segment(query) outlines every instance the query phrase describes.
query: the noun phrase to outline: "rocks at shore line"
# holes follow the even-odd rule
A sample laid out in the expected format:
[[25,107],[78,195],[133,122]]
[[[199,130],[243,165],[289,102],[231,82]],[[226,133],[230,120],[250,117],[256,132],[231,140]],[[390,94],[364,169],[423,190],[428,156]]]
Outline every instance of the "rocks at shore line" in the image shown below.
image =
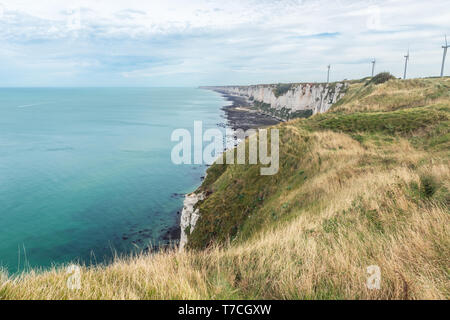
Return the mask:
[[163,236],[163,238],[162,236],[163,241],[170,242],[177,241],[180,239],[181,233],[180,225],[175,225],[167,230]]

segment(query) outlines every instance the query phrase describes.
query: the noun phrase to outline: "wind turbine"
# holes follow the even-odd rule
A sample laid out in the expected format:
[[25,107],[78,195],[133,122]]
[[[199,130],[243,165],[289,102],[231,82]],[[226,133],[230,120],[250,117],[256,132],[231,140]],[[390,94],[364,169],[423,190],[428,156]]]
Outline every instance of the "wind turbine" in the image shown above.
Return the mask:
[[332,66],[328,65],[327,69],[328,67],[327,79],[327,83],[329,83],[330,71],[330,67]]
[[371,75],[373,78],[374,74],[375,66],[376,62],[375,58],[374,58],[371,63],[372,63],[372,75]]
[[448,48],[450,47],[447,42],[447,38],[445,35],[445,45],[441,47],[444,49],[443,56],[441,71],[441,75],[439,76],[443,77],[444,73],[444,67],[447,51]]
[[407,69],[409,59],[410,55],[409,48],[407,53],[408,54],[404,56],[405,60],[404,75],[403,79],[406,79]]

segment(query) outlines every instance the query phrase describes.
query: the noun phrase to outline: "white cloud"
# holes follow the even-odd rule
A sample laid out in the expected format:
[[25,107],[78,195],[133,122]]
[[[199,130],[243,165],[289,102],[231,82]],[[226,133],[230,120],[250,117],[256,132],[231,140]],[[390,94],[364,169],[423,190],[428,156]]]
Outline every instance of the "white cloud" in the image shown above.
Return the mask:
[[[411,76],[435,75],[440,58],[440,44],[445,32],[450,33],[450,14],[447,1],[394,0],[366,1],[340,0],[230,0],[226,1],[210,0],[155,0],[151,1],[131,0],[74,0],[68,5],[61,1],[51,0],[0,0],[0,38],[4,44],[0,52],[0,67],[17,68],[17,74],[27,74],[27,79],[39,76],[31,66],[42,65],[40,73],[50,70],[55,74],[54,83],[61,83],[56,75],[65,74],[65,81],[104,85],[113,79],[119,84],[138,83],[151,85],[273,82],[290,81],[322,81],[326,64],[333,64],[332,76],[335,80],[366,76],[373,56],[379,61],[377,68],[400,74],[403,56],[409,45],[411,49]],[[20,77],[4,78],[0,77],[0,85],[20,85]],[[17,79],[13,84],[7,79]]]

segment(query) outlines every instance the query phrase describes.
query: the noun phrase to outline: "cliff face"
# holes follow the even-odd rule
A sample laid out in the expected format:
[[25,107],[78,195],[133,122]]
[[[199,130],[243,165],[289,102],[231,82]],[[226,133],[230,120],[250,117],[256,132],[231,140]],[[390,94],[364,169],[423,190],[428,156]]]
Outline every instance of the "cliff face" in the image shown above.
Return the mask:
[[203,194],[192,193],[185,196],[181,218],[180,222],[181,232],[179,248],[182,251],[187,243],[188,237],[193,231],[195,227],[197,221],[200,215],[199,210],[194,208],[198,201],[204,200]]
[[241,96],[246,98],[249,102],[253,104],[254,108],[284,120],[301,117],[306,117],[313,114],[325,112],[344,95],[348,87],[348,83],[342,82],[338,83],[325,84],[315,83],[282,84],[262,85],[240,86],[205,87],[225,94]]

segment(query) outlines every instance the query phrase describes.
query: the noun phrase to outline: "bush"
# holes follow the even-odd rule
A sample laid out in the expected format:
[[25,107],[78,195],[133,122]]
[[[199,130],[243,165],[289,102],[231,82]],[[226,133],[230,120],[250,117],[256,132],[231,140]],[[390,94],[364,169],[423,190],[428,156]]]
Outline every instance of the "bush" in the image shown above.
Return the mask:
[[429,175],[424,175],[420,177],[420,183],[421,181],[420,189],[421,195],[425,198],[431,198],[436,192],[439,187],[439,186],[435,178]]
[[388,72],[382,72],[384,73],[380,73],[372,78],[371,80],[366,83],[366,85],[372,84],[376,84],[375,85],[384,83],[390,80],[396,79],[393,75]]
[[273,89],[273,94],[274,92],[275,97],[278,97],[277,98],[283,95],[288,92],[292,88],[292,84],[278,84],[276,88]]

